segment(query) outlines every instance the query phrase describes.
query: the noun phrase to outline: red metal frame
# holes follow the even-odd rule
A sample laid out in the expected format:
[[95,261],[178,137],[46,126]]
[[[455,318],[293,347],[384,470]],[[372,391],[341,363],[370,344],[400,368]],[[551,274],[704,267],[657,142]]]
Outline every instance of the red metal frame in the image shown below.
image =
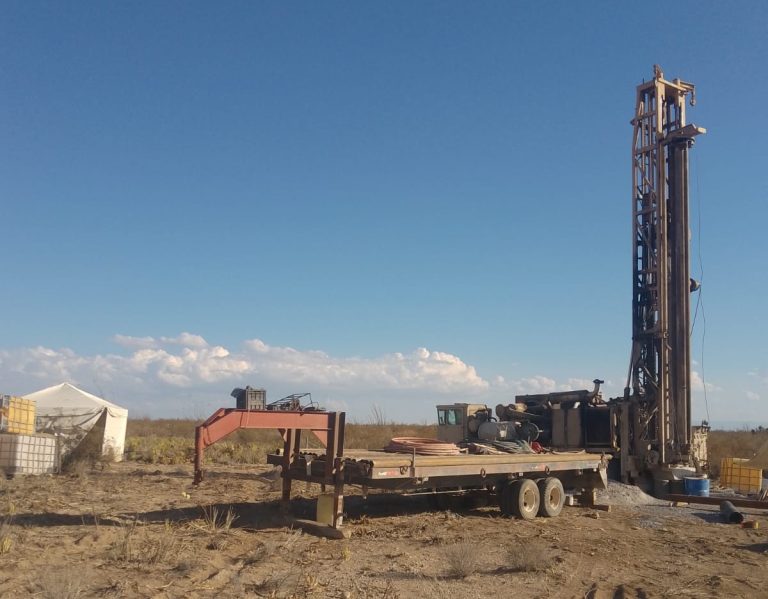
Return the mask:
[[277,429],[283,438],[284,446],[281,475],[283,479],[282,498],[284,502],[289,502],[290,498],[292,480],[290,474],[291,466],[301,453],[301,430],[308,430],[317,437],[326,449],[325,468],[321,483],[334,486],[334,527],[340,525],[341,520],[343,496],[343,462],[345,419],[345,412],[262,410],[248,410],[220,408],[203,423],[196,427],[195,444],[195,466],[194,483],[199,484],[203,479],[203,461],[205,449],[239,429]]

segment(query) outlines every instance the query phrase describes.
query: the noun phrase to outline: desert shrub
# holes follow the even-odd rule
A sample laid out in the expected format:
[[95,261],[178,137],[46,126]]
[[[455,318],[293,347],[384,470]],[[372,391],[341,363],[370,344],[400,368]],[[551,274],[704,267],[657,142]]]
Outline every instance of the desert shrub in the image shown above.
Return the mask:
[[506,568],[511,571],[516,572],[540,572],[549,568],[552,564],[552,554],[545,544],[540,541],[533,539],[529,539],[516,544],[510,547],[507,554]]
[[161,533],[154,537],[146,539],[143,545],[144,560],[149,564],[153,564],[167,563],[176,560],[180,542],[175,528],[169,521],[165,521],[163,529]]
[[199,520],[191,522],[190,526],[205,533],[206,537],[206,548],[213,550],[221,550],[225,548],[229,541],[229,535],[232,525],[237,518],[236,513],[230,505],[225,511],[222,507],[211,505],[207,506],[200,506],[202,512],[202,516]]
[[120,532],[118,541],[113,544],[109,551],[111,560],[118,561],[129,562],[134,561],[136,553],[136,530],[138,522],[136,519],[127,522],[121,522],[120,527]]
[[482,563],[478,544],[465,540],[454,544],[444,547],[442,553],[444,559],[450,576],[458,578],[467,578],[476,572]]
[[154,565],[162,563],[174,563],[178,558],[181,543],[176,529],[172,523],[168,521],[164,522],[163,529],[158,534],[152,535],[147,531],[141,531],[138,526],[140,523],[136,518],[126,523],[122,523],[119,538],[111,547],[109,551],[109,557],[114,561],[136,564]]
[[213,533],[227,532],[231,529],[232,525],[237,518],[237,516],[230,505],[226,511],[214,505],[207,506],[200,506],[203,514],[202,520],[203,522],[202,528],[208,532]]

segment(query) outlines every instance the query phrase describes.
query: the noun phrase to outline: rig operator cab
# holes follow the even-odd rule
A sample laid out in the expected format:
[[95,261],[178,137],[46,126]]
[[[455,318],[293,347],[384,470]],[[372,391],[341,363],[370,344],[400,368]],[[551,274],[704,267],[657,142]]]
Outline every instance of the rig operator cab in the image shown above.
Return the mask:
[[437,406],[438,423],[438,429],[437,438],[441,441],[452,443],[460,443],[469,439],[470,435],[469,430],[467,427],[469,420],[475,418],[477,413],[481,411],[485,412],[489,409],[483,404],[454,403],[456,404],[440,405]]

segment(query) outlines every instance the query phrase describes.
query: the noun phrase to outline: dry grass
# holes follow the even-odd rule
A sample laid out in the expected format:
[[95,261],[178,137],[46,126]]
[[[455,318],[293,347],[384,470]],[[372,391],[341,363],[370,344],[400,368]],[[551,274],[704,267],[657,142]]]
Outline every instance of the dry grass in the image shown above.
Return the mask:
[[210,505],[206,506],[200,506],[202,511],[202,519],[190,523],[191,527],[205,533],[207,540],[206,549],[221,551],[227,546],[229,540],[228,535],[237,516],[231,506],[224,510],[218,506]]
[[[756,431],[742,430],[740,431],[711,431],[708,438],[708,451],[710,466],[710,473],[712,477],[718,477],[721,459],[726,457],[753,458],[768,442],[768,431]],[[768,464],[761,464],[762,467],[768,467]]]
[[[191,463],[194,458],[194,431],[198,421],[166,419],[153,420],[145,419],[129,420],[126,441],[126,455],[129,460],[155,464],[178,464]],[[205,455],[206,462],[213,464],[248,464],[265,463],[267,454],[282,446],[282,439],[276,430],[238,430],[222,441],[208,448]],[[347,448],[371,449],[384,447],[392,437],[404,436],[435,437],[437,427],[430,425],[397,424],[388,421],[379,413],[376,422],[364,424],[348,423],[345,432],[345,443]],[[306,433],[301,439],[307,447],[320,447],[318,440]]]
[[225,511],[217,506],[210,505],[208,506],[200,506],[203,513],[203,525],[200,527],[207,532],[213,534],[227,532],[231,529],[232,525],[237,518],[237,516],[231,506]]
[[319,596],[319,580],[315,574],[303,570],[297,571],[289,569],[276,569],[260,582],[254,585],[252,589],[258,596],[273,598],[284,598],[315,597]]
[[121,524],[120,536],[117,542],[112,545],[109,554],[112,561],[143,565],[174,564],[178,559],[181,542],[178,536],[176,527],[170,522],[166,521],[163,526],[163,530],[158,534],[145,534],[139,531],[139,519],[134,519],[126,523]]
[[[149,463],[166,464],[192,463],[194,454],[194,430],[199,421],[188,419],[129,419],[126,451],[128,459]],[[206,462],[213,464],[246,464],[265,463],[267,454],[282,446],[282,440],[276,430],[239,430],[206,450]],[[347,448],[372,449],[384,447],[392,437],[403,436],[436,437],[436,425],[395,423],[388,420],[381,409],[374,409],[367,423],[347,422],[345,444]],[[712,431],[708,439],[711,476],[716,477],[719,473],[720,460],[724,457],[736,457],[751,458],[768,442],[768,431]],[[303,435],[303,442],[312,447],[320,446],[312,435]]]
[[9,494],[4,510],[4,514],[0,518],[0,556],[10,553],[13,546],[13,538],[12,534],[13,530],[13,520],[16,513],[16,507]]
[[120,536],[118,541],[110,548],[110,558],[116,561],[130,562],[135,560],[136,550],[135,551],[136,540],[135,535],[138,522],[135,518],[134,520],[127,522],[120,523]]
[[464,579],[474,574],[482,564],[482,560],[480,554],[478,544],[468,540],[464,540],[459,542],[445,547],[441,552],[447,567],[448,575],[452,577]]
[[553,556],[551,550],[544,544],[540,541],[533,539],[528,539],[510,547],[508,551],[505,567],[508,571],[517,572],[541,572],[550,568],[553,563]]
[[81,456],[77,457],[67,457],[62,464],[62,472],[74,478],[87,479],[91,464],[89,459]]
[[393,437],[435,437],[437,433],[436,425],[408,424],[387,423],[381,424],[353,424],[346,425],[345,434],[345,446],[349,448],[364,449],[377,449],[386,446]]
[[248,556],[244,560],[247,565],[250,565],[263,562],[282,551],[288,555],[302,537],[303,533],[300,529],[291,529],[279,538],[269,537],[264,538],[256,549]]
[[0,556],[10,553],[12,549],[13,543],[11,534],[12,530],[12,516],[7,514],[0,522]]
[[166,520],[161,534],[146,540],[142,547],[145,562],[153,565],[167,563],[175,563],[178,559],[178,552],[180,548],[180,541],[178,537],[176,529],[172,523]]
[[82,578],[82,574],[75,572],[70,569],[65,569],[54,571],[44,569],[37,578],[36,585],[38,591],[34,596],[39,596],[45,599],[78,599],[83,593]]

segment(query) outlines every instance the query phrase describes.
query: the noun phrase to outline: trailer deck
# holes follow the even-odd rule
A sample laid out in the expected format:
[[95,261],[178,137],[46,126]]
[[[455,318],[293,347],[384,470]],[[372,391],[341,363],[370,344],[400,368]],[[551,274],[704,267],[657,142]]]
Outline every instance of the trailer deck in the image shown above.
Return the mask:
[[[608,460],[604,455],[584,452],[525,453],[496,455],[466,454],[447,456],[434,456],[385,452],[381,450],[353,450],[344,450],[343,461],[344,483],[388,488],[384,481],[406,482],[413,486],[428,486],[433,478],[458,477],[494,477],[498,475],[523,475],[529,473],[539,473],[546,475],[552,472],[604,472]],[[319,450],[304,450],[292,462],[289,470],[291,479],[319,482],[326,469],[325,455]],[[276,452],[267,456],[268,463],[280,466],[285,464],[284,452]]]

